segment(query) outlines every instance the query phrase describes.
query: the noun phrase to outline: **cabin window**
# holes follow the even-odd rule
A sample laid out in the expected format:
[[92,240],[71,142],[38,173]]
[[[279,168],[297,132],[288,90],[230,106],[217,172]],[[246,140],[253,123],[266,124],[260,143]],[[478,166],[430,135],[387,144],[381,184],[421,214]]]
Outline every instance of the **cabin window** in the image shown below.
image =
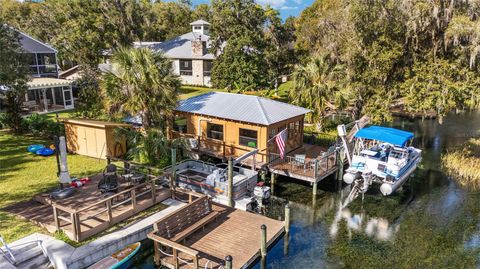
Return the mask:
[[197,30],[201,30],[201,26],[194,26],[194,29]]
[[245,146],[251,147],[253,148],[257,148],[257,131],[255,130],[244,129],[240,128],[239,131],[239,144]]
[[208,60],[204,60],[203,63],[203,72],[204,76],[211,76],[212,65],[212,61]]
[[192,76],[192,60],[181,60],[179,61],[180,65],[180,75],[188,76]]
[[185,133],[187,130],[187,118],[185,117],[179,117],[175,119],[174,124],[174,130],[180,133]]
[[207,123],[207,137],[210,138],[223,141],[223,125],[210,123]]

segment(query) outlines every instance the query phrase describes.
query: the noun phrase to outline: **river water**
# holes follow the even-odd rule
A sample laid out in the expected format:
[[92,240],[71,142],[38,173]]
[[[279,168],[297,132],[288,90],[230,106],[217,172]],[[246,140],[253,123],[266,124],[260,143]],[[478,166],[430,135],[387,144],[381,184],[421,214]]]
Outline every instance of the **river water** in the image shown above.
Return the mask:
[[[471,137],[480,136],[480,112],[469,112],[447,116],[440,125],[436,120],[395,120],[391,126],[415,132],[414,146],[423,149],[423,161],[410,181],[405,184],[402,191],[390,197],[382,197],[377,191],[370,191],[363,197],[359,197],[342,210],[339,209],[340,203],[348,194],[348,187],[342,187],[332,177],[320,182],[317,197],[313,200],[310,186],[281,177],[276,188],[276,198],[268,213],[270,217],[283,219],[283,206],[287,200],[291,202],[291,230],[289,236],[281,239],[268,251],[267,268],[443,268],[480,268],[480,192],[472,192],[461,188],[441,171],[441,154]],[[151,247],[147,245],[144,250],[136,259],[134,268],[154,268]],[[258,263],[253,268],[262,268]]]

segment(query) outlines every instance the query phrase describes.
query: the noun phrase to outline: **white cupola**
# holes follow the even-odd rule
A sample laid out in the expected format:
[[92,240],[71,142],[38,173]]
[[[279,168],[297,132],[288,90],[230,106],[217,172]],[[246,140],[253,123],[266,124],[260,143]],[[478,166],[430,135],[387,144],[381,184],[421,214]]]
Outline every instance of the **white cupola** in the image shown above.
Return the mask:
[[190,24],[192,27],[192,32],[196,33],[200,33],[202,35],[209,35],[209,31],[210,25],[211,24],[206,21],[202,20],[198,20],[191,23]]

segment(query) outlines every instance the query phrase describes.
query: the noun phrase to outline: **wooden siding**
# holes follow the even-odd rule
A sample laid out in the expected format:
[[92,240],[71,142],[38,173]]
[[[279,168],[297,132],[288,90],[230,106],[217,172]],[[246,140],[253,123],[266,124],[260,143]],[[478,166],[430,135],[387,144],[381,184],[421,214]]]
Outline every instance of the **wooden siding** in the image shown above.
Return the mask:
[[[185,132],[187,136],[199,139],[200,143],[200,151],[205,154],[220,158],[225,158],[230,156],[237,157],[253,150],[251,147],[240,145],[240,129],[257,130],[257,147],[260,151],[256,158],[257,162],[263,163],[267,163],[268,155],[269,151],[277,152],[276,146],[274,141],[268,142],[271,137],[269,135],[272,129],[277,130],[276,134],[279,128],[284,128],[291,123],[299,122],[299,132],[294,135],[289,135],[287,142],[287,151],[293,150],[303,145],[303,126],[304,116],[299,116],[268,126],[250,123],[234,121],[220,118],[182,112],[176,112],[177,118],[186,118],[186,128]],[[207,123],[219,124],[223,126],[223,141],[212,139],[207,137]],[[201,132],[200,137],[198,136],[199,132],[199,119]]]
[[117,127],[112,125],[103,125],[81,124],[81,122],[75,121],[69,122],[65,121],[64,123],[65,129],[67,148],[69,152],[92,157],[105,159],[107,156],[118,157],[123,156],[126,151],[126,138],[119,138],[115,136],[115,131]]

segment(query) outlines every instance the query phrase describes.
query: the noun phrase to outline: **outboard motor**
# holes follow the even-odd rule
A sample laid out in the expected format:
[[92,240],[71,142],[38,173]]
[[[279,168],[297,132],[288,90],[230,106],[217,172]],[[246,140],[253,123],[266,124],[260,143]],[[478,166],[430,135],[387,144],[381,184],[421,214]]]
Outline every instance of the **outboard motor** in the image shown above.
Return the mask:
[[259,206],[261,207],[270,203],[271,192],[270,187],[266,186],[264,186],[264,182],[260,182],[255,186],[254,191],[254,196]]

